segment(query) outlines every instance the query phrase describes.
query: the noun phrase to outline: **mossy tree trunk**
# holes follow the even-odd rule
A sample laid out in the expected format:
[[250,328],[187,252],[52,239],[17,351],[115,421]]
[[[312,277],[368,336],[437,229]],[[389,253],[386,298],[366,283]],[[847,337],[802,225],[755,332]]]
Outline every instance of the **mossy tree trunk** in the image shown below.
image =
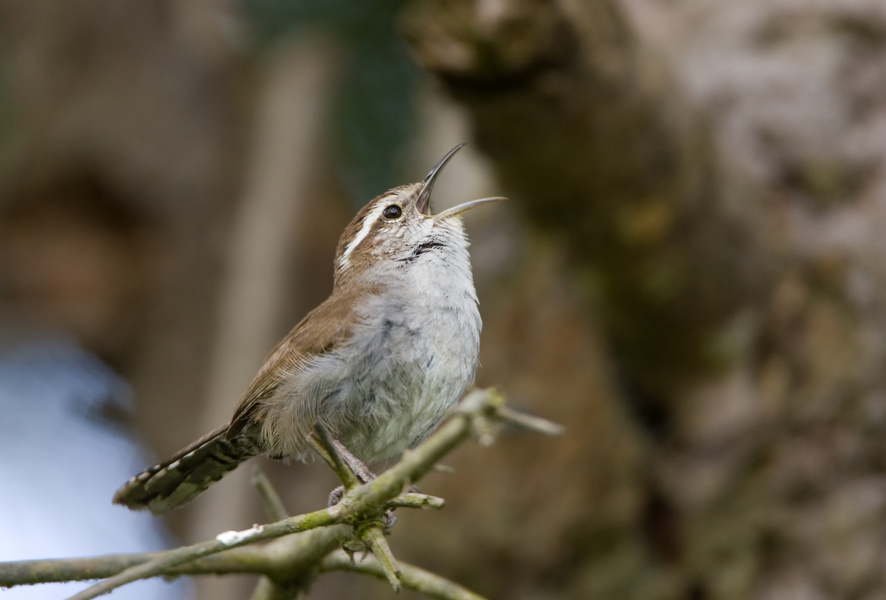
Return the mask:
[[[884,260],[886,124],[886,16],[875,1],[842,6],[808,2],[744,2],[733,6],[685,0],[662,7],[652,2],[422,1],[411,4],[403,29],[421,60],[470,116],[476,144],[490,156],[507,192],[531,225],[559,247],[585,311],[598,319],[614,392],[586,404],[610,404],[609,442],[635,451],[612,453],[617,466],[574,463],[560,474],[571,479],[600,478],[604,469],[628,506],[617,518],[619,502],[589,501],[587,514],[530,542],[559,547],[558,566],[527,565],[506,582],[487,583],[509,598],[536,587],[580,597],[643,598],[873,598],[884,589],[886,412],[886,335],[886,264]],[[569,396],[563,379],[551,379],[548,407]],[[503,543],[497,548],[514,567],[522,564],[521,552]],[[599,433],[579,419],[570,434]],[[588,412],[580,397],[561,411]],[[524,474],[559,467],[529,462]],[[551,516],[540,506],[525,518]]]

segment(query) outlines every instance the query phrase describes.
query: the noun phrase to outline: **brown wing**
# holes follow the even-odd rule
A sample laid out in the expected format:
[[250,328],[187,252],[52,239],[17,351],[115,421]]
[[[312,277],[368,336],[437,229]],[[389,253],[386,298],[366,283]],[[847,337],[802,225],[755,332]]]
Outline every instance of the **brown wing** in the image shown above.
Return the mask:
[[243,396],[234,414],[226,437],[231,440],[249,427],[256,407],[263,401],[272,397],[282,382],[304,368],[310,358],[333,350],[349,338],[355,317],[352,306],[361,296],[372,291],[365,288],[348,292],[335,292],[323,303],[308,314],[272,351]]

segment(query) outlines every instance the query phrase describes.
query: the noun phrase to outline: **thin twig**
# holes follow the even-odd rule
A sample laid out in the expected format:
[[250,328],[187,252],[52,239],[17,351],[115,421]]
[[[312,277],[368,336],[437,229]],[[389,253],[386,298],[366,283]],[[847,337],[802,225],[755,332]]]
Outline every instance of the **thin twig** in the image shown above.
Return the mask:
[[[164,575],[193,575],[246,573],[269,574],[280,579],[308,569],[327,554],[353,535],[348,525],[335,525],[308,530],[299,534],[274,540],[265,546],[244,546],[194,560],[169,569]],[[86,558],[32,560],[0,563],[0,588],[16,585],[98,579],[110,577],[128,568],[158,558],[163,552],[115,554]]]
[[133,566],[71,597],[70,600],[89,600],[133,581],[163,574],[172,567],[235,547],[267,540],[289,534],[335,523],[343,518],[343,511],[334,506],[325,509],[279,521],[275,523],[238,532],[231,531],[220,534],[214,539],[160,553],[153,559],[141,564]]
[[253,467],[252,479],[252,483],[262,499],[265,511],[271,521],[279,521],[289,517],[287,513],[280,497],[262,469],[257,465]]
[[[274,521],[285,519],[288,515],[280,497],[260,466],[254,465],[252,473],[252,483],[262,500],[264,508],[269,520]],[[297,596],[297,591],[290,590],[285,586],[271,579],[266,575],[260,578],[251,596],[251,600],[289,600]]]
[[389,546],[383,532],[383,528],[380,525],[376,524],[362,532],[361,538],[368,546],[373,555],[376,559],[383,573],[395,592],[399,592],[401,588],[400,575],[401,569]]
[[[420,592],[428,597],[440,600],[484,600],[484,598],[465,588],[449,580],[410,564],[400,562],[400,580],[404,587]],[[325,572],[332,571],[347,571],[368,574],[381,578],[386,577],[377,561],[370,557],[354,562],[344,551],[337,551],[326,556],[321,563],[321,570]]]
[[391,508],[416,508],[423,509],[427,508],[438,509],[444,508],[445,500],[439,497],[413,492],[399,495],[386,504]]
[[533,431],[550,436],[557,436],[562,435],[565,430],[564,426],[542,418],[515,410],[506,406],[500,406],[496,412],[498,418],[510,425]]

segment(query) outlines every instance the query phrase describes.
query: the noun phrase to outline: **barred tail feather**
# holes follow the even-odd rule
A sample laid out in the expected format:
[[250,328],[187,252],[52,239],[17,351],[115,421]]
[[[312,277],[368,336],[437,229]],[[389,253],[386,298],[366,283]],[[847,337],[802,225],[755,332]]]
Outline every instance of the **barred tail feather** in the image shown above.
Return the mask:
[[257,453],[257,449],[244,438],[226,439],[228,427],[224,426],[196,441],[173,456],[133,477],[114,494],[113,502],[138,510],[148,509],[156,515],[187,503],[241,463]]

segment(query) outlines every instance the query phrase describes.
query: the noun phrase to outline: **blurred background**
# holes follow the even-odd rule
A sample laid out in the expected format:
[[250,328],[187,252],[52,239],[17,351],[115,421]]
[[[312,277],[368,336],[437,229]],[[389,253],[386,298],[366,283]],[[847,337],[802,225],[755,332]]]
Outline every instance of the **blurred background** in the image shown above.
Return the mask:
[[[484,323],[478,385],[501,385],[514,406],[567,425],[561,439],[507,433],[489,450],[466,444],[447,460],[456,472],[428,476],[422,490],[448,499],[443,513],[403,512],[390,540],[396,555],[496,599],[580,598],[666,600],[886,599],[886,58],[886,7],[881,1],[748,0],[737,4],[699,0],[374,0],[354,1],[218,0],[0,0],[0,472],[0,507],[10,498],[63,522],[48,528],[65,537],[64,523],[130,517],[109,498],[124,476],[225,422],[267,352],[306,312],[329,295],[336,238],[359,207],[388,188],[417,180],[456,143],[470,143],[448,166],[435,191],[436,210],[466,199],[503,194],[512,200],[468,215],[474,270]],[[264,520],[244,467],[182,510],[147,524],[165,530],[131,534],[126,548],[96,527],[69,536],[106,545],[26,544],[15,522],[29,521],[13,501],[0,517],[4,560],[151,548],[198,540]],[[321,507],[335,482],[324,466],[259,462],[269,473],[293,514]],[[312,589],[310,598],[390,598],[388,585],[352,575],[326,575]],[[167,592],[203,598],[247,598],[252,580],[205,578]],[[93,514],[74,499],[102,490]],[[121,457],[106,467],[97,456]]]

